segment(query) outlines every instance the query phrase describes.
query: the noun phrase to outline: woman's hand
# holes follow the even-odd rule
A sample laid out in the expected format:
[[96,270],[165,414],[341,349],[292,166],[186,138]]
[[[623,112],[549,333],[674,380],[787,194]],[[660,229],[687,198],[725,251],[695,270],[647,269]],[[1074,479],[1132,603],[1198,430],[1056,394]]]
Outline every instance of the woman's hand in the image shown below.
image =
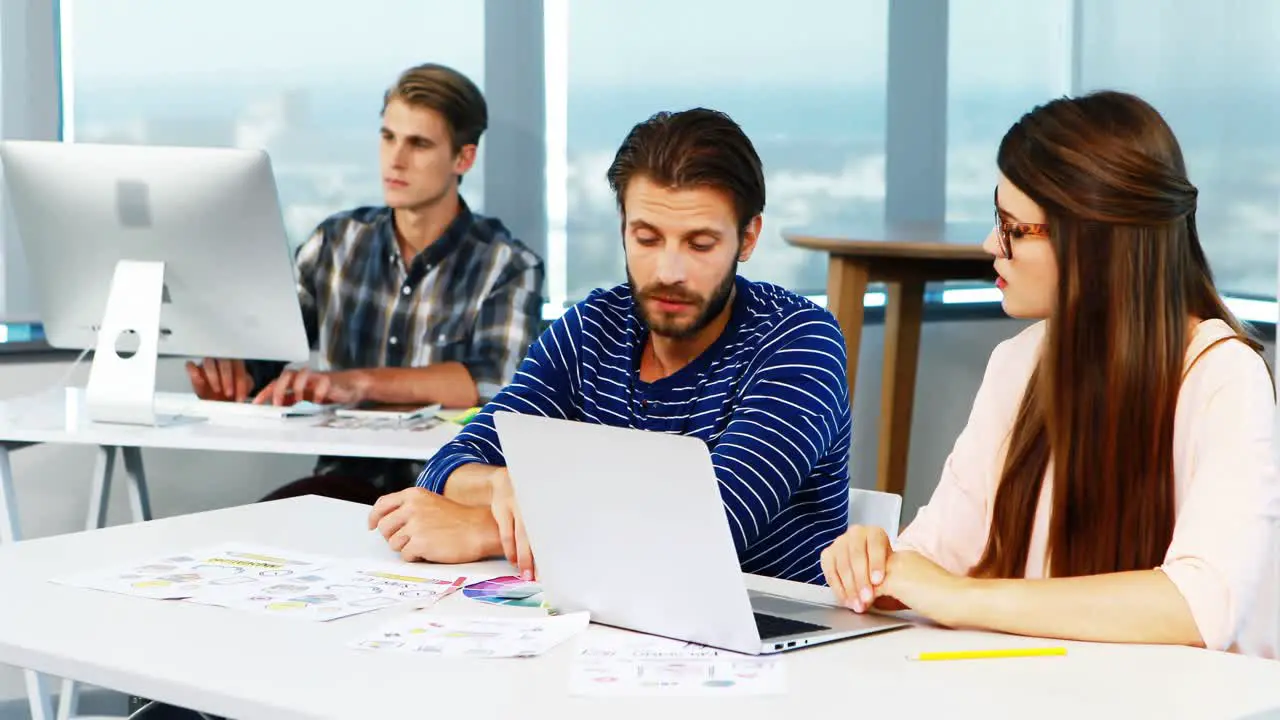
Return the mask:
[[964,603],[968,600],[967,588],[979,581],[953,574],[917,552],[912,551],[892,552],[887,562],[884,582],[877,587],[878,597],[885,599],[891,598],[920,615],[942,625],[952,627],[963,623]]
[[914,551],[894,552],[884,529],[871,526],[853,526],[822,553],[821,564],[828,583],[840,603],[860,613],[873,608],[890,611],[910,608],[926,618],[945,625],[955,624],[959,619],[965,590],[973,580],[955,575]]
[[871,607],[881,593],[880,588],[885,581],[888,562],[893,552],[887,535],[881,527],[855,525],[851,527],[830,546],[821,552],[821,565],[828,584],[833,591],[838,601],[857,612],[863,612]]

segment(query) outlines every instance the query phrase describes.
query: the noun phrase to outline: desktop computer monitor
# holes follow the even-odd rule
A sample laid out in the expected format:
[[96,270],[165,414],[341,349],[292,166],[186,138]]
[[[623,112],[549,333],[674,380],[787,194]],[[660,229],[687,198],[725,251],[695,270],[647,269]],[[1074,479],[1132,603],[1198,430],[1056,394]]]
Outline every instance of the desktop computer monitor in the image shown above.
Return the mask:
[[[90,417],[99,420],[155,424],[153,405],[156,355],[306,361],[310,352],[298,300],[296,273],[284,226],[271,164],[266,152],[248,149],[135,146],[9,140],[0,142],[0,164],[47,340],[53,347],[96,350],[87,395]],[[137,348],[121,350],[121,342]]]

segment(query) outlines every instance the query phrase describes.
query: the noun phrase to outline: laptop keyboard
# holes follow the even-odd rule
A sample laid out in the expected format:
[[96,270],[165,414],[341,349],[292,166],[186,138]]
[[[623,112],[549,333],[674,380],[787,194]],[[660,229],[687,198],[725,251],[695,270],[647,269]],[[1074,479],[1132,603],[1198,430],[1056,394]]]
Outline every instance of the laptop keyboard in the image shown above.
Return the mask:
[[761,640],[765,640],[792,635],[830,629],[826,626],[756,612],[754,616]]

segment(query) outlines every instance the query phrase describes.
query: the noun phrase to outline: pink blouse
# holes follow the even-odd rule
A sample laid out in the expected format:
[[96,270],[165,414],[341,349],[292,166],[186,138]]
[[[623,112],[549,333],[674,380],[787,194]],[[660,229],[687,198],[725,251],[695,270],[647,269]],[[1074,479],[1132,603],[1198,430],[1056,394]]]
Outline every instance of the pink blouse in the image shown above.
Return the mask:
[[[1229,340],[1214,347],[1196,362],[1181,386],[1175,413],[1174,456],[1176,523],[1172,540],[1161,568],[1185,598],[1207,648],[1273,658],[1280,654],[1280,485],[1273,442],[1276,405],[1266,363],[1244,343]],[[996,491],[1015,417],[1044,339],[1045,325],[1041,322],[999,345],[992,354],[966,426],[957,439],[932,498],[900,536],[894,547],[915,550],[956,574],[967,574],[980,560],[988,535]],[[1052,509],[1051,471],[1044,482],[1033,527],[1026,578],[1046,577],[1048,528]],[[1185,357],[1188,364],[1216,339],[1233,334],[1227,323],[1211,319],[1198,325]]]

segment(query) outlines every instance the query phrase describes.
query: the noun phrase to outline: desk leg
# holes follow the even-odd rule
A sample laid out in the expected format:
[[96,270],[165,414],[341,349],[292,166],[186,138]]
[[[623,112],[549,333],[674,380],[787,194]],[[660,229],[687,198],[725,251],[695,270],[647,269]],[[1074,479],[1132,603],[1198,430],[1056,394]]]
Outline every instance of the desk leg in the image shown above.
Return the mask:
[[879,435],[877,487],[880,491],[900,494],[904,492],[924,300],[924,281],[916,279],[887,282],[882,400]]
[[856,381],[864,312],[865,295],[869,279],[869,267],[864,263],[832,254],[829,259],[828,290],[828,306],[841,328],[845,341],[847,360],[847,377],[850,407],[852,411]]
[[[13,477],[9,456],[10,447],[0,442],[0,541],[6,544],[18,541],[20,537]],[[32,670],[23,670],[32,720],[54,720],[52,700],[48,685],[48,678]]]
[[71,720],[78,715],[79,685],[73,680],[64,678],[61,682],[56,720]]
[[148,491],[140,447],[122,447],[125,467],[129,480],[129,495],[132,521],[137,522],[151,521],[152,516]]
[[92,484],[86,526],[86,530],[101,528],[106,526],[108,503],[113,475],[117,446],[102,446],[98,447],[98,454]]
[[32,720],[55,720],[50,683],[49,677],[31,670],[24,670],[24,674],[29,704],[29,708]]
[[[129,486],[132,520],[149,519],[150,513],[144,478],[142,473],[140,452],[138,448],[124,448],[102,445],[98,449],[85,530],[92,530],[106,526],[108,507],[117,451],[124,456],[124,463],[129,476]],[[79,685],[74,679],[64,678],[61,683],[56,720],[70,720],[78,715]],[[45,717],[54,720],[50,711]],[[30,672],[28,682],[29,689],[32,682]]]
[[17,512],[15,488],[9,456],[9,446],[0,442],[0,544],[9,544],[17,541],[20,535],[19,522]]

